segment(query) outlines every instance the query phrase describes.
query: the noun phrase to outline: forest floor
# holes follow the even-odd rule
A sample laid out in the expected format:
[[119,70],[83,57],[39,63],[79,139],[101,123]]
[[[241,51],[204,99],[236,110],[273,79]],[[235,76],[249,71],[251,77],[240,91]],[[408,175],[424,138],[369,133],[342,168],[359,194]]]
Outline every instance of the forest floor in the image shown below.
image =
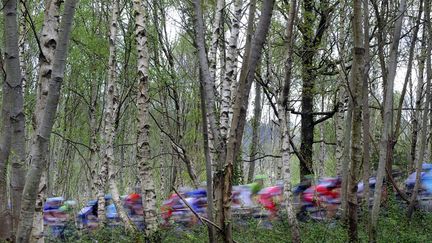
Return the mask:
[[[378,242],[432,242],[432,212],[416,212],[410,222],[405,216],[406,210],[397,205],[392,205],[382,210],[379,222],[378,238]],[[247,222],[235,223],[233,232],[235,241],[239,243],[268,243],[291,242],[290,231],[287,221],[277,221],[270,224],[265,221],[251,219]],[[347,233],[346,228],[342,225],[341,221],[332,220],[327,222],[317,222],[309,221],[300,223],[302,242],[348,242]],[[106,229],[87,235],[78,236],[72,233],[65,241],[68,242],[144,242],[141,232],[135,233],[125,233],[110,229]],[[207,228],[201,225],[190,228],[176,227],[161,230],[161,234],[162,242],[189,243],[199,243],[208,242]],[[367,234],[365,217],[360,217],[359,228],[359,234],[360,242],[367,242]]]

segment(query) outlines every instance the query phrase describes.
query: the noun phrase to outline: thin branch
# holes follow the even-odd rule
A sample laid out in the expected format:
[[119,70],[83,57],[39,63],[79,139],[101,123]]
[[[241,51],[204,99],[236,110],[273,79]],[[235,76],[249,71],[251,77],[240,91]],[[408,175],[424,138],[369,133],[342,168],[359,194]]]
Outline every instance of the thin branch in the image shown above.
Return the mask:
[[252,160],[248,160],[244,159],[241,161],[246,162],[252,162],[263,159],[268,157],[273,158],[281,158],[281,156],[277,155],[265,155],[261,156]]
[[325,116],[313,122],[314,125],[316,125],[329,119],[337,112],[340,105],[340,103],[337,103],[334,108],[334,110],[330,112]]
[[77,142],[65,137],[61,134],[55,131],[52,131],[52,133],[58,136],[64,140],[72,144],[79,145],[80,145],[88,149],[89,150],[91,150],[91,148],[87,145],[80,142]]
[[[203,224],[206,223],[207,223],[208,227],[212,226],[216,228],[218,230],[223,233],[223,232],[222,228],[215,223],[204,217],[199,215],[190,205],[178,192],[173,186],[172,188],[173,190],[179,197],[183,202],[191,211]],[[238,243],[238,242],[233,239],[233,241],[234,243]]]
[[39,38],[37,34],[36,28],[34,24],[33,20],[30,15],[27,7],[26,2],[25,0],[21,0],[20,2],[22,3],[25,9],[25,14],[28,19],[31,28],[33,33],[36,40],[39,51],[39,57],[44,60],[46,60],[46,58],[43,52]]

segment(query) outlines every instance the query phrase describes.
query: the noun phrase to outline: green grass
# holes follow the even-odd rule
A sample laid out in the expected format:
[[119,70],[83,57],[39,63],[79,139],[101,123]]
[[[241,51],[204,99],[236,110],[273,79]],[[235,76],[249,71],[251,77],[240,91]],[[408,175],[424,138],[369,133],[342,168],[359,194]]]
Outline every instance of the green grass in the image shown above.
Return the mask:
[[[394,204],[388,208],[382,213],[379,221],[378,242],[432,242],[432,213],[418,212],[414,215],[412,221],[408,222],[404,210]],[[238,225],[234,224],[234,228],[233,232],[235,240],[240,243],[268,243],[291,242],[289,226],[286,221],[281,221],[274,223],[272,229],[264,228],[265,222],[257,220],[251,220],[243,225]],[[331,243],[344,242],[348,242],[347,232],[344,226],[338,221],[330,222],[304,222],[300,224],[301,232],[302,242],[326,242]],[[66,242],[145,242],[141,232],[135,232],[127,233],[116,230],[103,229],[90,235],[84,234],[79,236],[75,234],[70,235]],[[198,243],[207,242],[207,229],[203,226],[196,226],[192,228],[161,229],[160,234],[162,242],[187,243]],[[359,225],[359,236],[360,242],[367,242],[366,220],[360,220]]]

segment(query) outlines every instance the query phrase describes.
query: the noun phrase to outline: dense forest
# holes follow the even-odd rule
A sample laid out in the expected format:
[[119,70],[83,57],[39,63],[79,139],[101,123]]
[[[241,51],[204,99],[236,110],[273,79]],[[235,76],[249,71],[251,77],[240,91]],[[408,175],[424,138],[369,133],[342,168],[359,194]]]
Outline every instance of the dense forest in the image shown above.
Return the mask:
[[[161,206],[173,194],[202,226],[199,230],[187,228],[188,234],[202,235],[197,242],[241,242],[235,208],[238,185],[278,186],[278,199],[271,199],[278,207],[277,217],[271,214],[266,219],[276,226],[267,232],[277,231],[277,221],[286,221],[285,236],[274,242],[300,242],[308,237],[313,222],[304,222],[298,216],[305,206],[299,207],[298,199],[305,201],[305,190],[298,194],[299,182],[315,188],[330,181],[337,185],[325,189],[337,194],[334,199],[318,205],[326,210],[325,224],[336,221],[344,240],[351,242],[383,240],[384,229],[379,222],[391,218],[390,209],[395,206],[402,229],[430,218],[421,205],[432,191],[426,162],[432,160],[432,72],[431,55],[432,49],[431,0],[280,0],[190,0],[186,1],[166,0],[56,0],[34,1],[3,0],[1,6],[0,61],[1,99],[0,142],[0,239],[16,242],[43,242],[47,240],[46,205],[50,198],[61,197],[73,202],[75,213],[90,200],[96,200],[99,226],[93,233],[107,226],[108,204],[114,203],[123,232],[137,232],[145,242],[161,242],[172,230],[161,226]],[[123,205],[131,193],[141,194],[143,230],[138,230]],[[201,216],[188,202],[186,190],[200,189],[205,190],[206,214]],[[429,238],[406,240],[427,242]],[[262,199],[263,191],[253,195]],[[405,181],[411,176],[411,188]]]

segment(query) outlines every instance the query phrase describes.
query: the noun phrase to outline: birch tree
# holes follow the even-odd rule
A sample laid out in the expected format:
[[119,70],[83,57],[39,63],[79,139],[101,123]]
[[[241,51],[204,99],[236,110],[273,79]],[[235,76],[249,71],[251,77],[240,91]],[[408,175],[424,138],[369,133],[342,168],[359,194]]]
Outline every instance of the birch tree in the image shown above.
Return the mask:
[[[5,40],[5,59],[4,63],[5,77],[3,88],[3,105],[2,110],[3,122],[3,126],[0,143],[0,193],[3,193],[0,197],[0,203],[3,204],[0,208],[0,215],[4,224],[4,230],[0,230],[0,239],[12,239],[14,235],[8,234],[15,230],[18,222],[18,214],[21,201],[22,183],[24,171],[25,147],[24,125],[25,121],[23,110],[23,104],[22,81],[20,65],[18,39],[19,33],[17,19],[17,1],[3,1]],[[6,172],[8,159],[11,163],[12,167],[11,180],[11,191],[12,213],[7,207],[8,203],[7,196],[7,183]]]
[[133,4],[135,20],[135,35],[137,46],[138,57],[137,62],[138,67],[137,71],[138,75],[138,88],[137,105],[138,109],[137,120],[138,129],[137,140],[137,159],[139,166],[139,172],[141,181],[142,197],[143,205],[144,209],[145,233],[148,238],[155,237],[158,227],[156,208],[156,196],[155,187],[153,179],[152,166],[150,162],[150,154],[149,133],[150,129],[149,116],[149,107],[150,103],[149,90],[149,79],[148,75],[149,63],[149,58],[147,42],[146,14],[141,2],[137,0],[133,0]]
[[[36,93],[37,91],[35,110],[33,114],[33,128],[35,132],[42,121],[44,108],[45,108],[49,89],[49,80],[51,79],[54,59],[54,55],[58,41],[60,14],[60,7],[63,1],[57,0],[53,0],[45,2],[46,5],[44,15],[44,21],[40,36],[40,45],[39,66],[37,85]],[[47,185],[47,162],[44,162],[45,167],[42,172],[42,176],[39,184],[37,200],[35,206],[35,213],[33,222],[32,237],[34,241],[38,240],[42,241],[44,228],[43,219],[43,203],[46,196],[45,194]]]
[[38,186],[40,181],[42,172],[46,162],[50,137],[60,96],[61,85],[63,81],[71,29],[77,0],[70,0],[65,3],[64,13],[62,19],[61,28],[58,41],[56,47],[56,51],[54,56],[52,72],[49,83],[49,89],[46,103],[41,122],[38,126],[36,131],[36,135],[32,144],[30,152],[30,158],[31,164],[27,174],[24,188],[20,214],[20,219],[17,230],[16,242],[28,242],[31,231]]
[[243,0],[236,0],[234,3],[234,13],[232,17],[232,25],[230,31],[230,36],[228,44],[227,59],[225,63],[225,76],[222,83],[221,107],[220,120],[220,127],[222,136],[226,138],[227,133],[228,135],[230,116],[231,118],[230,112],[232,101],[232,95],[234,92],[235,82],[236,84],[237,71],[238,47],[238,43],[240,28],[240,24],[242,13]]
[[109,190],[112,195],[112,199],[117,209],[120,218],[127,229],[131,229],[131,225],[126,214],[123,209],[117,185],[115,180],[116,168],[114,163],[115,159],[114,154],[114,142],[117,130],[115,124],[116,118],[119,108],[119,100],[117,88],[117,57],[116,50],[119,9],[119,2],[115,0],[112,3],[109,40],[109,55],[108,66],[109,66],[105,97],[104,121],[105,123],[103,134],[104,147],[101,154],[102,162],[98,187],[98,211],[99,223],[103,223],[106,221],[105,208],[105,186],[108,181]]
[[282,162],[282,167],[284,183],[283,192],[284,201],[289,223],[291,227],[291,232],[292,242],[300,242],[300,233],[295,211],[293,204],[293,197],[291,181],[293,168],[293,164],[290,160],[290,121],[289,102],[292,72],[293,52],[293,43],[294,45],[293,30],[294,26],[297,1],[295,0],[290,0],[288,20],[286,27],[286,50],[285,73],[284,81],[281,95],[278,102],[279,116],[279,122],[281,131],[280,134]]
[[248,100],[252,83],[255,78],[255,74],[262,54],[262,49],[267,37],[269,31],[274,4],[274,1],[270,0],[264,3],[262,7],[261,14],[258,25],[251,42],[251,47],[248,59],[244,60],[243,62],[233,110],[233,117],[230,128],[230,132],[227,147],[226,163],[224,171],[223,190],[223,205],[222,220],[224,227],[225,241],[230,242],[232,241],[231,211],[230,212],[231,196],[234,162],[238,156],[240,151],[246,118]]

